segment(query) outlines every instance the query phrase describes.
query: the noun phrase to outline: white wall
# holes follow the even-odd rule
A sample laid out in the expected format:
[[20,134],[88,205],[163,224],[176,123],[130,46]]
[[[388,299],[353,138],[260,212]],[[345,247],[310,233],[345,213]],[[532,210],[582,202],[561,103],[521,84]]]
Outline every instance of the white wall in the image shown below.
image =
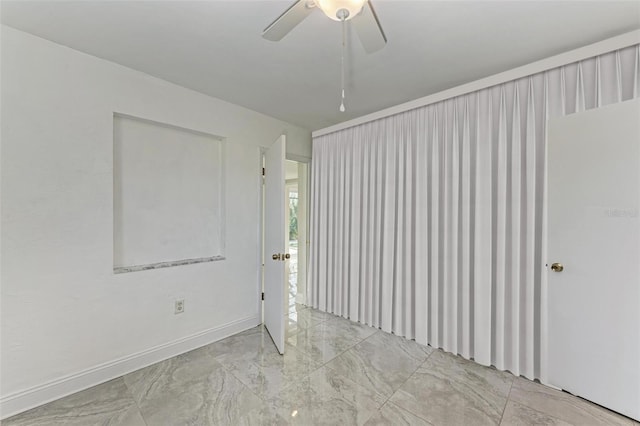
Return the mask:
[[[3,417],[115,375],[237,330],[259,324],[258,295],[259,147],[269,145],[283,130],[288,136],[288,154],[311,157],[310,132],[294,126],[7,27],[2,26],[1,222],[1,375],[0,391]],[[140,272],[113,275],[113,112],[123,113],[226,137],[226,260]],[[173,315],[174,299],[185,298],[185,314]]]

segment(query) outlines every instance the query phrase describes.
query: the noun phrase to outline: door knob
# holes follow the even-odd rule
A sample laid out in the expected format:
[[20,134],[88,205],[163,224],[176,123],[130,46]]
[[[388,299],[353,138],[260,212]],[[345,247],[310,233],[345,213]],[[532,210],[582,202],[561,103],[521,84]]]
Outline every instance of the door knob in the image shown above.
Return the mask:
[[562,264],[560,263],[553,263],[551,266],[551,270],[555,272],[562,272],[564,268]]
[[288,253],[284,254],[284,259],[290,259],[290,255],[291,254]]
[[273,254],[272,257],[273,260],[280,260],[280,254]]

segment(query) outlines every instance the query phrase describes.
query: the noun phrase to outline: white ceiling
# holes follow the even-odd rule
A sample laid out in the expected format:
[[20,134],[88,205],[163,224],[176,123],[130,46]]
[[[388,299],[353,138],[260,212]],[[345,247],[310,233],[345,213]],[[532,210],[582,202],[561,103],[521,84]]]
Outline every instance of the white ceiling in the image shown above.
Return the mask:
[[384,50],[366,55],[355,34],[348,31],[347,113],[338,112],[339,99],[341,24],[330,20],[319,11],[313,13],[280,42],[274,43],[261,38],[261,31],[290,5],[292,1],[62,1],[3,1],[1,13],[3,23],[88,53],[295,124],[314,130],[430,94],[625,32],[640,28],[640,1],[412,1],[372,0],[388,40]]

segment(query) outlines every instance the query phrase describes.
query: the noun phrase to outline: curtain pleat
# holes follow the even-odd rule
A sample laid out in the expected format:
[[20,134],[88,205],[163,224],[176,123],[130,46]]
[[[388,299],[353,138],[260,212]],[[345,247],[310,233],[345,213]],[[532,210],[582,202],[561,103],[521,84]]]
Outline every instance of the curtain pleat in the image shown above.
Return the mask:
[[472,236],[473,232],[471,224],[473,199],[472,200],[473,186],[472,174],[471,131],[469,112],[469,99],[465,97],[464,102],[461,147],[461,164],[460,168],[461,184],[460,200],[461,210],[460,234],[461,238],[459,263],[461,274],[458,310],[461,321],[461,332],[459,338],[459,352],[468,359],[472,353],[470,345],[472,333],[471,329],[472,325],[471,321],[472,313],[471,309],[472,289],[472,254],[473,241]]
[[537,123],[536,116],[534,80],[532,76],[528,81],[524,150],[524,175],[523,214],[525,223],[523,227],[523,263],[521,281],[523,288],[518,304],[522,306],[521,319],[523,326],[521,330],[522,338],[519,348],[520,364],[524,371],[534,372],[534,357],[527,357],[526,354],[535,353],[535,294],[535,279],[537,236],[536,218],[541,216],[535,209],[537,204],[536,196],[538,175],[536,170],[537,164],[537,150],[536,127]]
[[546,321],[546,276],[544,269],[546,238],[545,205],[546,123],[549,118],[579,112],[638,97],[640,88],[640,46],[632,46],[545,72],[315,138],[311,179],[311,238],[308,292],[310,305],[456,354],[524,377],[545,379]]
[[[496,189],[494,195],[495,211],[495,223],[493,227],[495,231],[495,273],[493,294],[495,295],[493,305],[503,307],[505,306],[505,290],[509,264],[507,260],[507,205],[509,196],[507,182],[508,175],[507,160],[507,121],[505,88],[503,84],[500,89],[497,131],[496,134],[497,142]],[[505,309],[495,309],[491,312],[494,314],[493,325],[494,332],[493,363],[498,369],[505,369],[504,353],[505,341]]]
[[640,45],[636,47],[636,50],[634,67],[633,94],[633,98],[637,98],[639,96],[640,86]]
[[576,104],[574,112],[581,112],[585,111],[586,107],[585,102],[585,98],[582,71],[582,64],[578,62],[577,67],[576,90]]

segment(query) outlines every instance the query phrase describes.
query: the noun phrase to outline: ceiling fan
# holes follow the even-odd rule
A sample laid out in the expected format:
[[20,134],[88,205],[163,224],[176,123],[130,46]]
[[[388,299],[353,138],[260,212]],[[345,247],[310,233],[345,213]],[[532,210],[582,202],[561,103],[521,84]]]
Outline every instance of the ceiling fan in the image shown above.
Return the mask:
[[387,41],[370,1],[366,0],[298,0],[292,5],[263,31],[262,38],[273,41],[279,41],[308,16],[314,9],[319,8],[329,18],[342,23],[342,41],[341,74],[342,79],[341,102],[339,111],[343,112],[346,110],[344,104],[345,97],[344,58],[346,47],[346,21],[351,21],[366,52],[371,53],[383,48]]
[[264,30],[262,35],[266,40],[279,41],[308,16],[315,9],[319,8],[331,19],[344,22],[351,21],[366,52],[371,53],[384,47],[387,41],[370,1],[364,0],[298,0]]

